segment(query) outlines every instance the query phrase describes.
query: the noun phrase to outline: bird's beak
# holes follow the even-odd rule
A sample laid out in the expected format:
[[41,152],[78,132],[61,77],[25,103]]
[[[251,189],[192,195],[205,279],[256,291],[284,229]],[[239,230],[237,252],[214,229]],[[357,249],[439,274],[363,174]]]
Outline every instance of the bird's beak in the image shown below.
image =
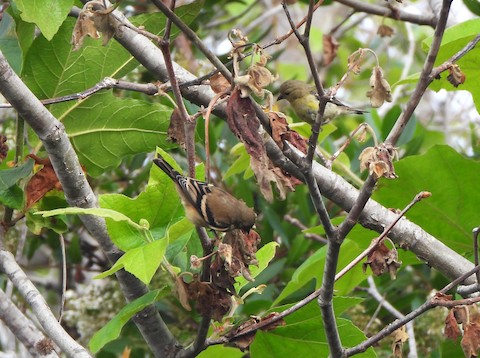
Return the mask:
[[283,99],[287,99],[286,98],[282,93],[280,94],[279,95],[277,99],[277,101],[279,101]]

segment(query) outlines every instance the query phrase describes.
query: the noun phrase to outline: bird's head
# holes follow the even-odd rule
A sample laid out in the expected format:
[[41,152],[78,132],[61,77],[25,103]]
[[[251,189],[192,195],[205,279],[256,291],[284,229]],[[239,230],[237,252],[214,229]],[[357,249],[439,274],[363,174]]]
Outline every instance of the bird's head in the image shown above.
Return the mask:
[[311,85],[309,85],[302,81],[298,80],[287,80],[280,86],[280,90],[278,100],[285,99],[291,103],[297,99],[302,98],[312,93],[313,89]]

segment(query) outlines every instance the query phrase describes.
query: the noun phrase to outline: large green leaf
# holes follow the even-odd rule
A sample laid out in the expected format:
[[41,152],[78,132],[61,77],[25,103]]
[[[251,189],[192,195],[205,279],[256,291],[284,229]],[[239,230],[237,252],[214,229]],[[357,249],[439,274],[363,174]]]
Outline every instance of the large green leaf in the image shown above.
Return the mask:
[[[327,248],[328,247],[324,246],[311,256],[296,270],[291,279],[272,305],[276,305],[306,285],[313,280],[315,280],[315,287],[319,288],[322,282],[324,269],[325,259]],[[361,265],[357,265],[338,281],[335,286],[337,294],[345,294],[351,291],[357,285],[361,282],[366,279],[366,275],[362,272]],[[356,242],[347,239],[343,243],[338,265],[339,270],[343,268],[355,258],[362,250]]]
[[48,0],[38,0],[34,1],[30,0],[15,0],[15,4],[17,8],[21,13],[20,15],[23,20],[27,22],[34,23],[38,26],[43,35],[50,40],[56,33],[68,14],[75,0],[58,0],[54,1]]
[[[261,331],[257,332],[250,351],[252,358],[257,357],[289,357],[293,356],[306,357],[328,357],[329,351],[319,307],[316,302],[312,302],[285,318],[286,326],[281,326],[271,331],[265,332]],[[365,340],[365,336],[362,331],[355,326],[351,321],[337,317],[337,325],[342,342],[346,347],[351,347]],[[375,352],[371,348],[358,357],[376,357]],[[351,304],[358,304],[358,299],[352,299]],[[341,298],[345,301],[349,298]]]
[[[435,80],[430,86],[430,88],[437,91],[442,88],[450,91],[459,90],[466,90],[471,91],[477,110],[480,110],[480,90],[477,79],[480,77],[480,48],[477,46],[460,59],[457,63],[460,67],[466,78],[465,83],[456,88],[446,80],[449,72],[445,72],[440,80]],[[463,48],[471,40],[480,33],[480,19],[476,18],[448,28],[445,32],[437,59],[434,66],[440,65]],[[429,48],[433,38],[429,38],[424,41],[423,46]]]
[[167,238],[163,238],[149,243],[143,246],[129,250],[108,270],[98,275],[96,278],[103,278],[114,273],[122,268],[131,273],[145,284],[149,285],[155,273],[163,260],[168,242]]
[[126,98],[122,99],[114,97],[110,92],[92,97],[78,105],[75,111],[68,112],[63,120],[69,136],[82,164],[87,168],[87,172],[93,176],[98,176],[108,169],[118,166],[123,157],[138,153],[154,151],[157,145],[166,148],[173,145],[166,142],[167,132],[171,109],[159,104]]
[[[83,101],[71,101],[49,106],[52,113],[63,122],[82,163],[90,175],[97,176],[109,168],[116,167],[125,156],[140,153],[154,151],[156,144],[167,148],[166,135],[171,109],[164,106],[134,99],[116,97],[110,92],[94,95]],[[31,46],[25,61],[24,72],[24,80],[32,91],[40,98],[53,98],[83,91],[107,77],[120,78],[137,67],[138,63],[119,43],[113,40],[105,47],[98,40],[87,38],[81,51],[73,52],[70,42],[74,24],[74,19],[67,19],[50,42],[40,35]],[[136,17],[132,21],[138,25],[142,25],[154,33],[161,33],[164,28],[165,18],[160,12]],[[177,12],[187,23],[193,20],[201,8],[201,2],[196,2],[187,6],[180,7]]]
[[380,180],[379,188],[373,197],[386,207],[403,208],[421,191],[428,191],[432,193],[431,197],[418,203],[407,213],[406,217],[453,249],[460,252],[470,252],[472,248],[472,229],[479,225],[478,204],[480,200],[480,194],[478,187],[480,168],[480,163],[465,158],[447,146],[435,146],[423,155],[407,157],[394,164],[396,172],[400,177],[395,180]]
[[19,210],[23,207],[23,202],[24,197],[23,192],[20,188],[16,183],[21,179],[25,178],[31,173],[33,168],[34,162],[33,160],[28,160],[23,164],[17,167],[10,169],[0,170],[0,203],[12,208]]
[[15,23],[13,19],[8,12],[4,12],[1,19],[0,24],[0,49],[8,61],[10,65],[17,74],[20,74],[23,62],[22,51],[20,46],[19,39],[16,32]]
[[[184,217],[184,211],[177,193],[173,182],[165,173],[155,166],[151,168],[149,182],[144,192],[143,192],[133,199],[120,194],[108,194],[100,195],[99,200],[101,208],[108,208],[119,212],[130,218],[133,222],[138,223],[143,219],[148,222],[153,239],[158,239],[166,236],[168,226]],[[144,245],[145,241],[143,235],[124,222],[113,221],[107,218],[106,221],[108,231],[113,242],[120,248],[125,251]],[[160,150],[162,154],[165,158],[169,156],[165,152]],[[169,236],[169,240],[175,240],[175,238]]]
[[148,306],[155,303],[161,296],[163,288],[150,292],[143,296],[136,299],[125,306],[116,316],[97,332],[95,334],[89,342],[89,347],[93,353],[97,352],[107,343],[119,337],[121,330],[126,323],[137,313]]

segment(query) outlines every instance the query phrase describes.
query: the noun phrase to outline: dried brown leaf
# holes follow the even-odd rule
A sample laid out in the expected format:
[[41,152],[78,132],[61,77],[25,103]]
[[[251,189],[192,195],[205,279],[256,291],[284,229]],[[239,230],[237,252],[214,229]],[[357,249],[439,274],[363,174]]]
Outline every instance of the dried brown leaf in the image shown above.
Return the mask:
[[219,72],[218,72],[210,78],[210,86],[215,93],[222,93],[226,91],[230,88],[230,84],[228,80]]
[[461,71],[460,67],[456,64],[454,64],[450,66],[449,71],[449,76],[448,74],[447,79],[456,89],[459,85],[464,83],[466,78],[465,74]]
[[6,142],[7,142],[7,138],[4,134],[0,134],[0,163],[7,157],[9,148]]
[[323,65],[326,66],[333,62],[337,55],[338,47],[339,49],[339,44],[335,38],[332,35],[328,34],[324,34],[323,37]]
[[376,66],[373,70],[370,79],[370,83],[371,89],[367,93],[367,97],[369,97],[372,107],[377,108],[383,105],[385,101],[390,102],[392,101],[391,90],[389,83],[386,80],[383,75],[383,72],[380,66]]
[[363,171],[367,169],[369,170],[369,174],[375,176],[375,178],[384,177],[390,179],[394,179],[398,177],[395,172],[393,164],[393,159],[397,156],[397,152],[396,148],[383,143],[378,146],[374,147],[368,147],[363,150],[359,156],[360,166],[360,170]]
[[459,328],[452,309],[451,309],[445,319],[445,323],[444,334],[447,338],[454,340],[455,340],[461,335],[460,328]]
[[170,118],[170,122],[167,133],[168,135],[168,140],[178,144],[185,149],[185,127],[178,108],[174,108]]
[[106,9],[101,0],[94,0],[86,3],[82,9],[77,19],[72,36],[73,51],[80,49],[82,47],[85,37],[89,36],[96,39],[100,37],[98,32],[102,33],[103,38],[102,43],[105,46],[116,33],[116,20],[109,14],[117,7],[119,3]]
[[402,356],[403,343],[405,343],[408,339],[408,334],[407,334],[405,326],[403,326],[393,332],[392,335],[394,341],[392,344],[392,348],[393,356],[401,358]]
[[188,301],[189,299],[188,289],[187,286],[180,275],[175,278],[175,291],[179,301],[183,308],[188,311],[191,311],[191,307]]
[[389,26],[385,25],[386,24],[381,24],[377,30],[377,34],[381,37],[390,37],[393,35],[394,31],[394,29]]
[[364,272],[369,265],[374,275],[379,276],[383,274],[388,271],[392,279],[395,279],[397,269],[401,266],[401,262],[398,259],[398,254],[395,248],[391,250],[382,242],[369,254],[367,260],[363,265]]
[[26,202],[25,209],[28,209],[34,204],[43,198],[48,191],[55,189],[62,190],[62,187],[56,175],[52,165],[49,159],[42,159],[32,154],[26,155],[34,160],[37,165],[43,165],[43,168],[38,171],[28,182],[25,190],[26,194]]
[[465,357],[471,358],[472,357],[478,357],[478,352],[480,349],[480,324],[472,322],[464,325],[464,333],[463,337],[461,341],[461,345],[465,355]]

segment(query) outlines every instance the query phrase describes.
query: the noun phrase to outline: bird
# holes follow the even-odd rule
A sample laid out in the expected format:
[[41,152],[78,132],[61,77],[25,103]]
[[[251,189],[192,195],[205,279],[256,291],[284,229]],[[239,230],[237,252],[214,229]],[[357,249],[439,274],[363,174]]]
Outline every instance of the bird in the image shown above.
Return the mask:
[[[299,80],[286,80],[280,87],[279,95],[277,100],[286,99],[290,104],[299,119],[310,124],[314,124],[319,108],[319,97],[316,90],[316,87]],[[323,123],[329,122],[339,115],[347,113],[356,114],[362,114],[368,112],[363,110],[347,106],[334,97],[326,103],[323,119]]]
[[224,232],[240,229],[248,233],[255,223],[256,219],[256,214],[254,210],[247,206],[245,202],[236,198],[224,190],[214,185],[185,176],[176,171],[164,158],[159,155],[152,161],[173,180],[184,207],[187,218],[195,225],[209,228],[215,231]]

